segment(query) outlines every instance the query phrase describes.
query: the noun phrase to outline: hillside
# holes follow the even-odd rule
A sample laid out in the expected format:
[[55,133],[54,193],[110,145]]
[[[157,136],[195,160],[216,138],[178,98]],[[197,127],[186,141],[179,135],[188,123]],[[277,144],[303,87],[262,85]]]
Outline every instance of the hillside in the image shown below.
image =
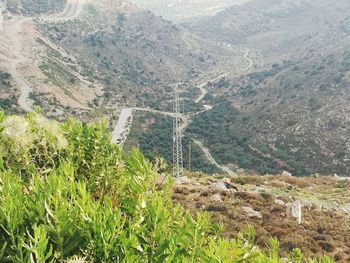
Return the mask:
[[[172,24],[148,12],[140,10],[131,5],[127,5],[122,2],[117,2],[108,9],[103,5],[99,6],[90,4],[86,7],[84,15],[78,22],[42,24],[42,32],[52,41],[77,57],[81,74],[90,80],[100,82],[103,86],[103,94],[96,103],[100,105],[106,105],[111,106],[123,103],[145,103],[153,106],[163,100],[161,96],[157,101],[153,100],[155,92],[164,97],[164,86],[196,75],[200,71],[214,63],[215,59],[207,53],[187,47],[182,39],[183,31]],[[160,66],[163,70],[158,70]]]
[[[341,178],[319,177],[298,178],[286,176],[247,176],[243,174],[232,177],[220,177],[206,176],[202,174],[192,174],[189,178],[177,180],[174,189],[173,200],[179,203],[187,209],[195,213],[199,211],[206,211],[212,215],[214,221],[225,225],[224,236],[231,238],[236,236],[243,229],[249,229],[249,224],[255,229],[256,233],[254,240],[261,247],[266,247],[269,237],[278,237],[281,249],[280,254],[284,256],[288,255],[293,248],[299,247],[305,255],[313,256],[322,255],[328,255],[334,257],[337,262],[349,262],[350,248],[349,240],[350,228],[348,223],[350,210],[349,197],[349,180]],[[301,205],[301,221],[299,225],[295,215],[299,215],[292,209],[297,209],[299,201]]]
[[[130,155],[123,154],[119,147],[110,143],[111,135],[106,128],[106,123],[90,124],[82,124],[72,119],[62,124],[48,120],[38,113],[31,113],[26,116],[5,116],[0,112],[0,221],[1,227],[0,240],[1,244],[0,262],[183,262],[221,262],[281,262],[277,239],[270,240],[270,249],[265,253],[254,244],[254,234],[252,230],[245,235],[237,235],[233,240],[220,236],[223,227],[211,224],[209,215],[202,212],[194,216],[171,200],[172,180],[164,179],[166,172],[159,164],[152,164],[135,149]],[[299,249],[295,249],[287,256],[291,262],[301,262],[303,257]],[[309,262],[334,262],[329,258],[323,257]],[[158,172],[162,168],[162,175]]]
[[204,37],[213,38],[217,41],[233,45],[241,45],[261,50],[268,61],[272,61],[276,57],[286,59],[290,59],[292,55],[303,56],[312,53],[324,52],[325,49],[334,49],[342,45],[345,40],[349,43],[349,30],[350,22],[347,10],[349,9],[349,2],[345,0],[341,0],[334,2],[330,2],[326,0],[315,1],[305,0],[288,0],[284,1],[268,0],[254,0],[240,6],[234,6],[223,11],[214,16],[199,19],[195,22],[186,23],[186,27]]
[[71,0],[57,0],[53,1],[39,0],[6,0],[7,8],[10,12],[17,13],[21,13],[27,15],[36,15],[44,13],[49,13],[58,12],[63,10],[66,3],[67,2]]
[[0,108],[4,109],[8,112],[16,112],[16,103],[17,105],[16,96],[17,94],[16,90],[13,86],[13,84],[12,79],[10,74],[6,72],[0,71],[0,88],[1,92],[0,97]]
[[[4,31],[0,33],[0,37],[4,42],[4,48],[0,51],[5,60],[0,63],[4,71],[10,73],[19,92],[18,107],[28,111],[32,110],[32,105],[39,105],[52,117],[63,119],[71,115],[87,120],[102,112],[112,111],[111,123],[122,106],[127,105],[158,108],[172,98],[165,86],[183,81],[192,80],[222,69],[240,64],[242,60],[242,50],[234,48],[224,48],[211,41],[201,39],[182,28],[124,1],[99,1],[71,0],[66,2],[63,10],[53,9],[43,13],[28,1],[22,1],[22,9],[11,15],[6,12],[16,12],[9,8],[4,13]],[[34,8],[38,13],[25,12],[26,8]],[[27,17],[19,16],[19,11]],[[41,3],[35,3],[41,7]]]
[[[241,45],[254,48],[263,56],[262,63],[245,75],[230,74],[208,86],[209,93],[206,99],[214,102],[212,95],[217,98],[213,109],[195,118],[189,128],[191,134],[200,138],[209,149],[216,160],[220,163],[228,165],[235,165],[248,170],[253,169],[261,173],[276,173],[286,170],[298,175],[305,175],[313,173],[347,175],[350,168],[348,152],[349,148],[348,132],[349,122],[348,92],[349,84],[349,49],[350,45],[348,15],[349,2],[345,1],[338,1],[332,4],[327,1],[284,1],[256,0],[243,5],[230,8],[212,17],[199,19],[194,23],[187,23],[186,26],[200,35],[210,37],[230,45]],[[231,106],[224,106],[218,96],[229,102]],[[219,132],[215,129],[205,129],[209,122],[211,127],[221,127]]]
[[177,0],[165,0],[161,1],[153,0],[132,0],[130,1],[145,9],[150,10],[156,14],[162,16],[167,19],[174,22],[178,23],[182,22],[196,18],[206,16],[212,16],[228,7],[230,7],[235,4],[241,4],[250,0],[218,0],[214,1],[206,0],[189,0],[185,1]]
[[[183,128],[185,166],[209,173],[222,172],[232,174],[241,169],[254,173],[277,174],[285,170],[297,175],[309,175],[314,173],[347,175],[350,169],[348,136],[349,36],[348,2],[342,0],[332,4],[323,0],[315,2],[307,0],[290,1],[256,0],[230,7],[223,11],[204,17],[202,11],[198,10],[200,17],[181,25],[175,24],[125,1],[98,1],[76,0],[51,2],[46,5],[36,2],[22,0],[18,10],[8,9],[1,13],[2,30],[0,36],[3,45],[0,50],[1,108],[9,112],[33,111],[34,106],[40,106],[48,117],[63,120],[71,115],[87,122],[107,114],[110,128],[115,127],[125,138],[127,150],[137,145],[147,157],[161,156],[171,162],[171,116],[174,85],[182,83],[181,96],[184,100]],[[125,117],[126,127],[117,127],[119,114],[124,111],[132,113]],[[193,10],[202,1],[190,1],[184,5]],[[184,6],[176,2],[163,2],[173,8]],[[219,1],[220,10],[230,3],[225,1]],[[149,9],[154,3],[148,0],[145,4]],[[130,138],[126,131],[131,126]],[[27,11],[31,8],[37,12]]]

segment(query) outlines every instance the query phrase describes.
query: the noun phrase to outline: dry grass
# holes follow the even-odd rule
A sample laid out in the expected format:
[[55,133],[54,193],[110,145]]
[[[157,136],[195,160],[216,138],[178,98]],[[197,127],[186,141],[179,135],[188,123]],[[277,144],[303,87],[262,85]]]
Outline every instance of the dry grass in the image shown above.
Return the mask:
[[[202,186],[193,186],[197,191],[191,191],[191,186],[176,186],[174,199],[192,212],[203,210],[211,213],[215,222],[225,224],[225,230],[223,235],[227,237],[234,237],[241,231],[245,230],[249,223],[257,230],[257,243],[264,248],[271,237],[279,238],[281,245],[281,256],[287,255],[293,248],[298,247],[308,256],[316,256],[327,255],[335,257],[337,262],[350,262],[350,220],[350,216],[340,210],[321,208],[320,204],[300,200],[304,203],[302,224],[298,225],[295,220],[288,215],[286,206],[274,202],[277,198],[287,203],[300,196],[324,199],[323,202],[335,198],[341,204],[347,201],[350,195],[350,185],[348,181],[344,182],[328,177],[306,178],[299,178],[283,176],[274,177],[270,176],[243,176],[230,178],[231,183],[238,187],[240,191],[214,191],[208,187],[214,179],[201,180]],[[241,212],[241,206],[248,206],[261,213],[263,218],[250,218]],[[218,203],[210,200],[212,194],[220,194],[224,202]],[[290,185],[294,187],[291,191],[286,188]],[[255,189],[262,188],[262,192]],[[177,188],[185,188],[183,191]]]

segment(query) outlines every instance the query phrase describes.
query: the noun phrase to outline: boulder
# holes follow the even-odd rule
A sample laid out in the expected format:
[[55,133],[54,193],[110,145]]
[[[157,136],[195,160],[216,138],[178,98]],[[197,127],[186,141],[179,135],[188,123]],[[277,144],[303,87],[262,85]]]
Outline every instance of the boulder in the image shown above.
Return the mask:
[[210,200],[214,202],[218,202],[221,203],[222,202],[222,198],[220,194],[215,194],[211,196],[210,199]]
[[175,178],[175,184],[181,185],[184,184],[191,184],[191,180],[186,176],[181,176],[183,177],[179,177]]
[[227,188],[225,183],[220,181],[218,182],[214,182],[216,183],[211,184],[210,188],[215,190],[222,191],[228,191],[229,189]]
[[244,213],[250,218],[256,218],[260,219],[262,218],[262,214],[259,212],[254,210],[253,208],[245,206],[242,206],[241,208]]
[[275,204],[283,206],[285,206],[285,202],[283,200],[277,199],[275,200]]
[[301,224],[302,218],[302,206],[300,201],[298,200],[297,200],[292,203],[287,204],[287,216],[289,216],[295,218],[298,224]]
[[283,171],[282,174],[282,176],[292,177],[292,174],[286,171]]

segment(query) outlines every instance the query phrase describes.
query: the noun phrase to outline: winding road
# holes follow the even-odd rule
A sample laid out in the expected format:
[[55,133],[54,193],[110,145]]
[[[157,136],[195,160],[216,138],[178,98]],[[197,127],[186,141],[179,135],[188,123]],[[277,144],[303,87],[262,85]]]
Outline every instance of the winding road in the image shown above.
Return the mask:
[[62,12],[58,13],[54,15],[44,16],[41,17],[42,20],[49,22],[63,22],[76,19],[80,17],[83,11],[86,0],[68,0]]
[[[18,100],[18,104],[21,109],[27,112],[33,112],[33,103],[29,98],[32,88],[30,84],[26,79],[19,71],[19,67],[33,63],[33,58],[25,57],[23,44],[26,40],[23,36],[23,32],[27,32],[24,28],[24,24],[32,21],[34,18],[14,17],[8,21],[8,28],[5,28],[3,21],[2,10],[0,10],[0,32],[8,31],[12,45],[10,46],[11,54],[10,56],[6,55],[2,55],[9,64],[9,71],[20,92]],[[42,16],[40,19],[53,22],[65,21],[78,18],[82,13],[85,2],[85,0],[68,0],[63,11],[56,16]]]
[[[175,115],[174,113],[155,110],[147,108],[124,108],[121,112],[117,123],[114,128],[112,135],[112,143],[118,144],[123,146],[130,132],[133,120],[133,116],[135,111],[144,111],[174,117]],[[198,145],[205,155],[209,162],[213,164],[213,165],[229,175],[234,175],[234,172],[229,168],[225,166],[218,164],[216,160],[212,156],[208,148],[205,147],[201,141],[193,139],[194,143]],[[220,74],[220,75],[197,86],[200,89],[201,93],[198,98],[194,100],[196,103],[200,103],[203,100],[207,93],[206,87],[208,82],[213,82],[217,81],[226,76],[232,73],[233,70]],[[243,58],[248,61],[248,65],[240,69],[240,71],[245,71],[250,69],[254,65],[254,61],[249,56],[250,49],[246,49],[244,53]],[[191,120],[192,116],[190,115],[181,115],[183,122],[179,129],[183,132],[188,126]],[[204,110],[198,112],[193,115],[196,115],[212,109],[212,106],[208,105],[203,105]],[[180,85],[180,83],[170,84],[169,86]]]
[[[217,162],[212,156],[208,148],[206,148],[203,144],[203,143],[198,140],[193,139],[193,140],[200,148],[203,152],[210,163],[224,172],[231,176],[235,174],[234,173],[233,171],[227,167],[219,164]],[[198,84],[198,88],[201,90],[201,94],[195,101],[196,103],[200,103],[203,100],[207,93],[206,87],[208,82],[215,82],[228,75],[232,73],[232,71],[228,71],[228,72],[220,74],[220,75],[206,82],[199,85]],[[254,60],[249,57],[250,49],[246,49],[243,58],[248,61],[248,65],[245,67],[240,69],[241,72],[249,70],[254,64]],[[206,111],[211,109],[209,105],[205,105],[204,104],[205,110],[202,111],[197,113],[198,114]],[[184,127],[187,127],[189,123],[189,120],[188,122],[183,124]]]
[[3,13],[2,15],[3,10],[4,9],[0,8],[0,32],[3,32],[4,31],[3,22]]
[[30,58],[25,57],[23,54],[23,49],[22,45],[21,36],[24,33],[23,24],[31,20],[30,18],[20,18],[19,20],[12,24],[10,29],[12,46],[12,56],[6,58],[9,62],[10,66],[10,73],[18,88],[20,92],[20,95],[18,99],[18,104],[20,108],[27,112],[33,111],[32,106],[32,102],[28,100],[29,95],[32,90],[31,86],[18,70],[18,67],[33,62]]
[[[200,89],[201,93],[201,94],[195,101],[196,103],[200,103],[203,100],[207,93],[207,91],[205,88],[209,82],[215,82],[228,75],[232,73],[233,72],[232,70],[221,74],[218,76],[214,77],[214,78],[203,83],[198,85],[197,87]],[[244,71],[248,70],[254,65],[254,61],[249,56],[250,49],[246,49],[243,56],[244,59],[248,60],[248,65],[240,70],[240,71]]]

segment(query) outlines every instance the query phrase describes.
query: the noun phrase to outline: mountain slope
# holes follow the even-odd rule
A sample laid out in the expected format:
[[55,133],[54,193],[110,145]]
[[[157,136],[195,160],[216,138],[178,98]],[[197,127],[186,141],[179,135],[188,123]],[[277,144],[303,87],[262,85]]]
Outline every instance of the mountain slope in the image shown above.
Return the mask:
[[213,38],[219,41],[234,44],[244,45],[261,50],[266,56],[268,60],[270,56],[277,55],[286,57],[292,54],[303,55],[313,51],[317,51],[326,47],[330,48],[334,48],[340,40],[348,37],[350,26],[350,19],[348,12],[350,5],[349,1],[343,0],[332,2],[325,0],[316,1],[304,0],[288,0],[284,1],[272,0],[254,0],[240,6],[234,6],[212,17],[197,20],[197,22],[187,24],[188,28],[196,32],[202,36]]
[[3,54],[6,58],[4,65],[14,78],[15,82],[21,93],[18,105],[27,111],[32,108],[32,104],[41,106],[51,116],[81,115],[90,118],[96,112],[106,112],[126,104],[158,108],[173,97],[164,86],[192,79],[218,69],[218,65],[223,68],[239,63],[242,51],[238,49],[229,49],[217,46],[214,42],[203,40],[180,27],[124,1],[101,1],[69,0],[61,11],[50,9],[49,14],[35,15],[24,10],[27,7],[42,12],[28,1],[23,1],[21,9],[17,11],[27,15],[26,19],[16,14],[11,21],[10,16],[5,16],[4,25],[5,29],[0,35],[5,44]]
[[53,1],[41,0],[7,0],[6,3],[7,3],[7,7],[10,12],[18,13],[22,13],[26,15],[37,15],[43,13],[48,13],[57,12],[63,10],[65,3],[70,0],[57,0]]
[[[134,103],[144,103],[149,106],[156,107],[170,95],[164,91],[164,86],[172,83],[176,83],[197,77],[198,75],[216,68],[218,64],[227,63],[228,59],[233,61],[240,55],[238,51],[233,51],[218,47],[211,43],[192,36],[185,30],[148,12],[144,11],[122,1],[118,1],[107,9],[105,5],[88,4],[86,8],[84,17],[78,22],[72,23],[54,23],[42,25],[42,32],[58,45],[63,47],[71,53],[76,55],[81,73],[92,81],[97,81],[102,83],[104,87],[104,98],[100,98],[99,105],[113,105],[130,102]],[[156,92],[158,97],[153,96]]]
[[[350,145],[348,134],[350,108],[348,107],[349,93],[350,55],[348,51],[350,46],[348,1],[338,1],[334,3],[327,1],[311,1],[307,0],[291,1],[257,0],[238,7],[233,7],[213,17],[205,18],[187,26],[202,36],[206,35],[233,45],[244,45],[256,48],[264,57],[264,66],[255,68],[253,72],[241,77],[229,75],[212,84],[211,95],[225,96],[238,111],[227,119],[225,125],[212,116],[218,113],[219,106],[201,116],[196,117],[196,126],[207,123],[209,119],[221,127],[220,132],[228,131],[224,135],[218,136],[217,132],[198,130],[195,126],[189,127],[210,146],[214,156],[217,160],[227,164],[239,164],[244,168],[257,170],[262,173],[288,170],[301,175],[319,172],[325,174],[339,173],[345,175],[350,171],[349,155]],[[231,143],[227,143],[227,138],[231,138]]]

